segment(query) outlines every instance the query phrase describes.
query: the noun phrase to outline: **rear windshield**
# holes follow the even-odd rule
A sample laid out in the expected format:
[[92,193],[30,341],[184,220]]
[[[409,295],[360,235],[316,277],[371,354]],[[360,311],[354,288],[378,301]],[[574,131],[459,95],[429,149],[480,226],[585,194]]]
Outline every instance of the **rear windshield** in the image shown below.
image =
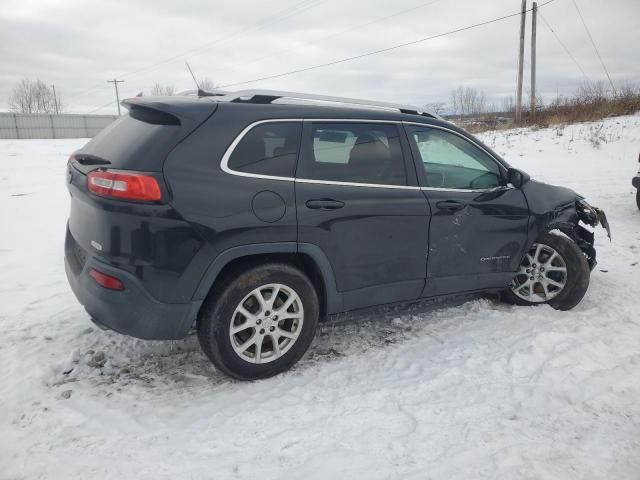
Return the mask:
[[177,125],[165,125],[153,124],[135,119],[127,114],[112,123],[104,129],[78,152],[79,156],[83,154],[92,156],[109,162],[108,168],[137,170],[142,171],[161,171],[163,162],[170,151],[179,142],[181,127]]

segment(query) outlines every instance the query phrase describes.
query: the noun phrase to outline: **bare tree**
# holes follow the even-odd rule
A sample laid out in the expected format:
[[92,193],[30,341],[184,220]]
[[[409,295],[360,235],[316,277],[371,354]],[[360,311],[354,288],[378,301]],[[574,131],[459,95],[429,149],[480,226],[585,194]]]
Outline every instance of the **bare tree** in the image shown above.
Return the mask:
[[14,112],[21,113],[56,113],[63,111],[63,102],[61,97],[55,95],[53,89],[49,87],[46,83],[38,79],[34,80],[24,78],[21,80],[12,92],[9,98],[9,109]]
[[170,96],[174,95],[175,91],[175,87],[172,85],[161,85],[158,81],[150,88],[150,96]]
[[445,102],[434,102],[423,105],[426,112],[434,113],[440,116],[444,114],[446,105]]
[[217,87],[213,81],[207,76],[203,76],[198,80],[199,88],[203,90],[209,92],[215,90]]
[[[536,111],[541,111],[544,107],[544,99],[542,95],[543,94],[538,93],[536,96]],[[530,110],[531,100],[531,92],[528,92],[526,105],[525,106],[525,110]]]
[[463,107],[464,88],[461,85],[452,91],[451,96],[451,103],[453,112],[461,116],[464,114]]
[[451,94],[451,101],[454,112],[461,116],[466,115],[476,115],[483,113],[487,110],[487,101],[485,93],[470,87],[465,88],[459,85]]
[[479,114],[486,113],[487,111],[487,100],[485,92],[479,91],[477,94],[473,108],[473,113]]
[[603,101],[608,95],[604,82],[600,80],[592,82],[588,81],[583,81],[578,88],[577,97],[579,100],[585,103],[591,103],[601,101]]
[[503,97],[502,107],[502,111],[506,113],[508,112],[511,113],[515,112],[515,105],[513,96]]

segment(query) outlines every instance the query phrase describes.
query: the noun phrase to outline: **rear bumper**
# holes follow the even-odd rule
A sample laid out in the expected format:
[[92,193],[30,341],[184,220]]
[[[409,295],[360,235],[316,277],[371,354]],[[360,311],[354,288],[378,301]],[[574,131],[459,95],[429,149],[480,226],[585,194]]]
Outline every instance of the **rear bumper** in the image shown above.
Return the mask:
[[632,185],[637,189],[640,189],[640,174],[633,177],[632,181]]
[[[65,268],[68,280],[76,297],[97,324],[120,333],[142,339],[180,339],[187,335],[195,320],[202,301],[175,304],[160,302],[154,298],[146,291],[137,278],[127,272],[104,263],[92,257],[87,258],[83,265],[79,264],[75,258],[71,258],[67,250],[65,257]],[[126,290],[120,291],[110,290],[98,285],[88,273],[91,268],[116,277],[124,284]]]

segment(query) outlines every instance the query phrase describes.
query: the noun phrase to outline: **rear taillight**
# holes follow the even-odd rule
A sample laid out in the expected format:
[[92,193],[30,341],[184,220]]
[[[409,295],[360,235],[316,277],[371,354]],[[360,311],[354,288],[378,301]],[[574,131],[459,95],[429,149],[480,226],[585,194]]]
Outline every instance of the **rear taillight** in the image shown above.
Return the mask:
[[159,201],[162,197],[162,192],[158,181],[152,176],[148,174],[126,171],[104,170],[96,170],[89,173],[87,177],[87,185],[90,192],[103,197],[120,199],[146,201]]
[[117,278],[103,273],[91,267],[89,274],[99,285],[107,289],[120,291],[124,290],[124,286],[121,281]]

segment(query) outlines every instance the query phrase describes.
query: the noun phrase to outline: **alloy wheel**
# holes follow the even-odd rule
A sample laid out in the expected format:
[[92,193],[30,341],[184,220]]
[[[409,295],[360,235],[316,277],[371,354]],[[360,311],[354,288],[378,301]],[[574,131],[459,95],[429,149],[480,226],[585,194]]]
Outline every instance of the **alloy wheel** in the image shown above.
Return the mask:
[[232,347],[237,355],[244,360],[251,363],[262,364],[276,360],[290,350],[298,338],[302,329],[304,314],[302,301],[299,295],[291,288],[282,284],[268,284],[256,288],[246,295],[236,308],[231,319],[229,333]]
[[567,284],[567,264],[558,251],[547,245],[539,243],[533,245],[522,261],[511,286],[513,293],[520,298],[528,302],[539,303],[547,302],[560,294]]

